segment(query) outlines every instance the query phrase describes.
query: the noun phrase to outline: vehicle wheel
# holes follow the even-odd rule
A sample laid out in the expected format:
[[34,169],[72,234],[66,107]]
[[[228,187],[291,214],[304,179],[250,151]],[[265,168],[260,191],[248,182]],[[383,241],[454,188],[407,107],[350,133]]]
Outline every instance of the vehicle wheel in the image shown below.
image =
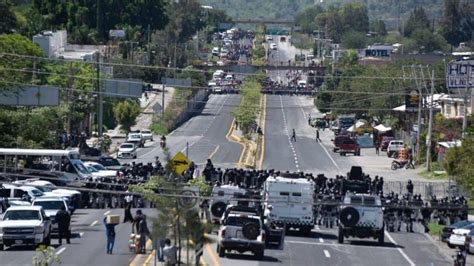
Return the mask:
[[339,228],[338,233],[338,242],[339,244],[343,244],[344,240],[344,238],[343,229],[341,228]]
[[260,251],[262,252],[256,252],[255,255],[257,259],[258,260],[262,260],[264,257],[264,251]]
[[133,159],[137,159],[137,155],[135,155],[134,154]]
[[243,226],[242,231],[243,235],[248,239],[253,240],[257,239],[257,238],[260,233],[260,229],[258,224],[253,222],[249,222]]
[[225,248],[218,246],[218,250],[219,248],[218,253],[219,257],[224,257],[225,255]]
[[396,163],[394,162],[392,162],[391,167],[392,170],[397,170],[398,167]]
[[382,246],[384,245],[384,229],[382,228],[379,232],[378,240],[378,244]]
[[448,242],[447,244],[449,248],[453,249],[456,247]]
[[335,149],[333,149],[334,154],[337,150]]

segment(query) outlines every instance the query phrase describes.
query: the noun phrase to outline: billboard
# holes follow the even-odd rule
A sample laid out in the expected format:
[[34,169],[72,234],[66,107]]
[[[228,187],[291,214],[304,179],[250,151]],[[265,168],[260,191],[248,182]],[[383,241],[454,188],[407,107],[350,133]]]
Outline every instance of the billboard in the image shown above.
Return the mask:
[[60,96],[58,87],[46,86],[31,86],[29,87],[13,88],[13,90],[5,91],[0,91],[0,105],[17,106],[55,106],[59,105],[59,98]]
[[109,37],[114,38],[121,38],[125,37],[125,31],[123,30],[109,30]]
[[419,91],[415,89],[407,89],[406,91],[405,98],[405,102],[406,112],[416,112],[418,111],[420,98]]
[[467,60],[463,61],[454,61],[449,63],[446,69],[447,73],[446,72],[447,87],[450,89],[461,89],[470,88],[474,86],[474,60]]
[[130,98],[141,98],[144,83],[140,80],[126,79],[128,80],[122,79],[110,79],[105,81],[105,89],[104,96],[107,97]]

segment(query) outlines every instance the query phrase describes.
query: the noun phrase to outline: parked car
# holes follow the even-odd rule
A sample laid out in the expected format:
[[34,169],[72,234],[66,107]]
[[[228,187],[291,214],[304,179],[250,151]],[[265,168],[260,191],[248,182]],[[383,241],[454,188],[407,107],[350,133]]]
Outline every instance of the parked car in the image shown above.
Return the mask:
[[388,145],[387,152],[387,156],[390,157],[398,156],[398,152],[403,148],[404,148],[404,142],[401,140],[391,140]]
[[153,141],[153,133],[149,130],[141,130],[141,132],[140,132],[145,142],[147,140]]
[[466,241],[466,237],[474,228],[474,224],[470,224],[461,228],[456,229],[455,228],[449,238],[448,245],[450,248],[461,247],[459,246],[464,246]]
[[125,167],[121,165],[119,161],[115,158],[108,156],[101,156],[97,162],[104,166],[106,168],[110,170],[121,170],[125,168]]
[[267,35],[266,38],[267,41],[269,41],[273,40],[273,36],[271,35]]
[[58,225],[55,220],[55,216],[62,206],[64,206],[67,212],[71,215],[72,213],[70,209],[70,207],[67,203],[63,198],[58,196],[59,197],[42,197],[38,198],[33,201],[32,206],[41,206],[43,209],[46,215],[51,218],[52,223],[52,227],[51,234],[55,235],[59,233],[59,230]]
[[131,158],[136,159],[137,157],[137,149],[135,144],[133,143],[124,143],[119,146],[117,157],[120,158]]
[[141,148],[144,147],[145,140],[144,139],[141,133],[130,133],[127,138],[127,142],[130,143],[134,143],[137,147]]
[[458,229],[473,223],[473,221],[464,220],[453,224],[445,226],[442,230],[441,233],[441,241],[443,242],[447,242],[449,239],[453,231],[453,230]]
[[467,252],[471,254],[474,254],[474,230],[471,230],[467,236],[466,239],[466,245],[468,245],[468,247]]
[[116,174],[116,171],[107,169],[102,165],[98,163],[94,162],[84,162],[84,164],[92,174],[95,177],[104,177],[115,178]]
[[277,45],[275,43],[271,43],[270,47],[272,51],[273,50],[277,50]]

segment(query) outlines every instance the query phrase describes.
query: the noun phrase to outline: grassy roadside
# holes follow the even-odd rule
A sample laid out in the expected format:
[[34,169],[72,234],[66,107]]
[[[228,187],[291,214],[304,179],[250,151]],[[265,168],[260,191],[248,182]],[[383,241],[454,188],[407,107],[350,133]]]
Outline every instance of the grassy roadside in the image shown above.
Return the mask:
[[430,231],[429,234],[433,236],[439,236],[444,226],[445,225],[440,225],[437,223],[430,223],[429,222],[428,227]]
[[155,117],[153,123],[150,127],[154,134],[162,135],[166,134],[172,130],[175,125],[177,119],[182,113],[185,109],[187,100],[192,96],[193,91],[189,89],[183,88],[175,88],[174,94],[172,99],[166,107],[164,113],[163,119],[158,118],[160,117]]

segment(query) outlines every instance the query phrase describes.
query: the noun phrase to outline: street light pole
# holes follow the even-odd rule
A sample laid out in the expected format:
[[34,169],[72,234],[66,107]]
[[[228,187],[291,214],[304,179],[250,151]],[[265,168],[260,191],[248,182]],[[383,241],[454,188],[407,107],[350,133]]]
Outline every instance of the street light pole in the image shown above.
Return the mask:
[[429,118],[429,125],[427,139],[427,146],[426,161],[427,171],[431,171],[431,152],[432,136],[433,116],[433,109],[434,101],[433,97],[434,93],[434,68],[431,73],[431,90],[430,97]]

